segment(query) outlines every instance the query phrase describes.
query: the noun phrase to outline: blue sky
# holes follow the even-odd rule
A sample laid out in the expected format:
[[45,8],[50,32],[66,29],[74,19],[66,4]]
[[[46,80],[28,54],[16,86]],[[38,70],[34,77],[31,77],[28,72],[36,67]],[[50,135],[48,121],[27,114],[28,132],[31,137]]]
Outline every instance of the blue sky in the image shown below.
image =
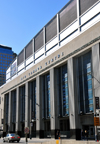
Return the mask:
[[69,0],[29,0],[0,0],[0,44],[12,47],[12,49],[15,53],[19,54],[20,52],[28,43],[46,24],[65,6],[65,4],[67,4]]

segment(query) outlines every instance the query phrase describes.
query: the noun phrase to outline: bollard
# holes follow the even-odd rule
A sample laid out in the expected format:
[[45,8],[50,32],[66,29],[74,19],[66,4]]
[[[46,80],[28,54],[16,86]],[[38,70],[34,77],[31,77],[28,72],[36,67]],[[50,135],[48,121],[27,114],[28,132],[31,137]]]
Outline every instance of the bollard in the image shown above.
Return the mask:
[[56,140],[56,144],[59,144],[59,140]]

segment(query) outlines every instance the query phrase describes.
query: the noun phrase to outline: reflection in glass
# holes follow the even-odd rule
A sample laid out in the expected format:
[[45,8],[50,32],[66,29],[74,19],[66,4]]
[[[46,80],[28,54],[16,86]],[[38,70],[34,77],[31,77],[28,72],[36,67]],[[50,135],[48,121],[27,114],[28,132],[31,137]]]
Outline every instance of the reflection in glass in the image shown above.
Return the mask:
[[92,83],[91,68],[91,54],[90,52],[78,58],[78,70],[79,74],[78,72],[79,86],[79,97],[80,111],[84,112],[82,113],[87,113],[91,111],[93,111],[93,100],[92,87]]

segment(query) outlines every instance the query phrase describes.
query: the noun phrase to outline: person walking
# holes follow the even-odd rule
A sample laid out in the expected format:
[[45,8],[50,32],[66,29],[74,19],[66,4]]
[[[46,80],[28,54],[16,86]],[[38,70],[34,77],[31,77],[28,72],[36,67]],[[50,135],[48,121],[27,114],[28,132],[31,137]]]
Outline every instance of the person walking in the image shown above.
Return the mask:
[[57,130],[56,137],[58,139],[60,139],[60,132],[61,131]]
[[81,134],[81,138],[83,141],[85,137],[83,129],[82,128]]
[[88,132],[89,131],[85,130],[85,137],[87,140],[88,142]]

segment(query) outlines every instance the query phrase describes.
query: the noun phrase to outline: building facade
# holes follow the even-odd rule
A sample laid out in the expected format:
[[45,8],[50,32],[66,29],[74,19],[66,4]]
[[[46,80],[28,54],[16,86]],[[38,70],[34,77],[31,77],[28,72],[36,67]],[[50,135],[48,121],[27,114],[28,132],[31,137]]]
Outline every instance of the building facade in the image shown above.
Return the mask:
[[15,60],[6,71],[6,84],[0,88],[0,93],[4,100],[3,102],[4,106],[4,134],[9,131],[12,132],[17,132],[20,136],[24,136],[24,128],[29,126],[31,137],[48,138],[56,138],[57,130],[60,130],[60,134],[61,138],[66,138],[81,139],[81,130],[88,130],[90,139],[94,139],[96,133],[94,125],[94,116],[96,113],[95,97],[99,98],[100,84],[99,85],[100,77],[100,21],[100,0],[71,0],[66,5],[61,11],[56,14],[53,18],[26,46],[20,53]]
[[4,84],[6,81],[6,71],[7,67],[8,67],[14,58],[14,54],[13,56],[14,52],[13,52],[11,47],[7,47],[7,46],[0,45],[0,86]]
[[[12,48],[7,46],[1,45],[0,46],[0,86],[2,86],[5,82],[6,84],[6,71],[8,66],[10,66],[10,64],[16,56],[16,55],[12,50]],[[0,114],[1,116],[2,117],[3,117],[3,109],[2,106],[0,108]],[[0,95],[0,106],[1,104],[2,105],[3,97],[2,99]],[[0,130],[2,130],[3,126],[2,124],[0,126]],[[3,121],[2,118],[1,118],[1,123],[4,123],[3,122]]]

